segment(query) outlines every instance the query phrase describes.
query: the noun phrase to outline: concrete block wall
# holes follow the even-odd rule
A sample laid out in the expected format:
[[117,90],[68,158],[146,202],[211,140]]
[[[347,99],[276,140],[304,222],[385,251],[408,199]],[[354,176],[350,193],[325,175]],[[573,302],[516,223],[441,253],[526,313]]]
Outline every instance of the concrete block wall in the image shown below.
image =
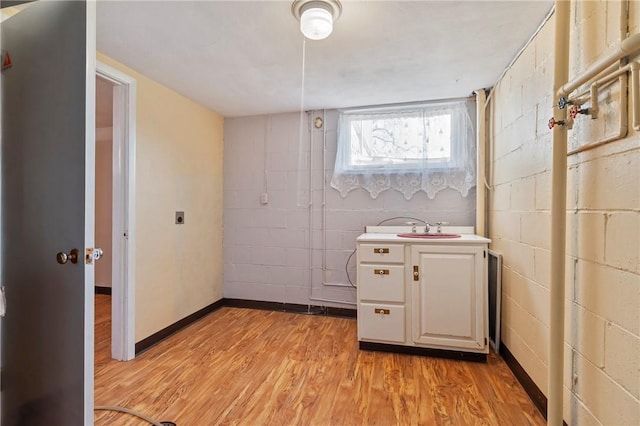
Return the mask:
[[[632,130],[625,139],[568,158],[565,347],[565,420],[571,425],[638,425],[640,419],[640,135]],[[551,173],[552,155],[551,134],[546,124],[552,113],[553,58],[555,21],[553,16],[496,86],[490,110],[493,131],[490,143],[491,184],[495,187],[489,196],[489,232],[493,248],[504,255],[502,341],[546,395],[548,384]],[[589,2],[572,3],[570,75],[576,75],[620,40],[620,15],[626,11],[627,2]],[[602,94],[601,115],[597,121],[581,115],[570,133],[570,149],[616,133],[620,115],[620,88],[617,82]],[[631,34],[637,33],[640,11],[636,2],[630,2],[628,23]]]
[[[432,201],[421,191],[408,201],[398,192],[390,190],[373,199],[363,190],[354,190],[345,198],[328,185],[332,175],[336,152],[337,111],[314,111],[308,116],[297,113],[224,119],[224,297],[242,299],[355,308],[355,289],[348,282],[345,270],[348,258],[355,248],[355,240],[367,225],[374,225],[385,219],[400,216],[416,217],[431,222],[448,221],[453,225],[475,225],[475,189],[465,198],[453,190],[441,191]],[[354,285],[356,278],[355,255],[347,267]],[[311,123],[317,117],[325,118],[323,129],[316,129]],[[268,204],[261,204],[262,192],[268,193]],[[404,224],[405,220],[401,219],[388,224]],[[310,215],[308,206],[309,200],[313,202]],[[308,150],[310,138],[312,153]]]

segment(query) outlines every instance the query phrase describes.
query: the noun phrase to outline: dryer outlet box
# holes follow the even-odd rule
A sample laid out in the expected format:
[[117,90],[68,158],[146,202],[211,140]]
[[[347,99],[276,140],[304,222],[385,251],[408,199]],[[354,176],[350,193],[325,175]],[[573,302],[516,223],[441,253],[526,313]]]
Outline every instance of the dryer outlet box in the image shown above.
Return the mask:
[[183,211],[176,211],[175,216],[175,224],[184,224],[185,219],[185,215]]

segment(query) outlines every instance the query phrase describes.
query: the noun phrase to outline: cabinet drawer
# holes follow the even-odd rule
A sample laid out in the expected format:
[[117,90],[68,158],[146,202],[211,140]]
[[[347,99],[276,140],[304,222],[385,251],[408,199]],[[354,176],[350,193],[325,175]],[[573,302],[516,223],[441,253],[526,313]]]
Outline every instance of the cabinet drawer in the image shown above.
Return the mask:
[[391,302],[405,302],[404,285],[404,265],[375,265],[365,264],[360,266],[358,271],[359,293],[360,300],[386,301]]
[[358,247],[359,262],[404,263],[404,245],[381,243],[378,244],[368,243],[366,244],[360,244]]
[[360,340],[371,340],[404,343],[405,339],[405,310],[404,306],[381,304],[360,303],[358,313],[358,334]]

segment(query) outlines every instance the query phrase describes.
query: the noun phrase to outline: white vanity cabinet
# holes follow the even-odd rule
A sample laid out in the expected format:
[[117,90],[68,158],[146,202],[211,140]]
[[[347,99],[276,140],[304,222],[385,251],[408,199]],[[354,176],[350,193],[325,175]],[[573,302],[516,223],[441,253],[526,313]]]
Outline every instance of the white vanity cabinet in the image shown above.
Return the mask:
[[434,244],[432,245],[411,245],[411,263],[416,273],[413,278],[412,293],[412,339],[415,344],[452,349],[465,349],[485,352],[488,348],[486,340],[487,310],[485,305],[487,301],[486,270],[486,247],[474,245],[461,245],[457,246]]
[[404,352],[484,361],[489,350],[487,339],[488,334],[487,248],[490,240],[470,234],[454,239],[419,239],[399,237],[395,234],[365,233],[357,239],[357,266],[358,337],[361,349]]

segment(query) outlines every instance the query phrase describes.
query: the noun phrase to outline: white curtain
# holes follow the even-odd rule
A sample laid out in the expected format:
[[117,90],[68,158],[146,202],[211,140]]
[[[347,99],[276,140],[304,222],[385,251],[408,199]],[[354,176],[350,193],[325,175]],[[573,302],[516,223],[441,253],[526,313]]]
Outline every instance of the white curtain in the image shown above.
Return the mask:
[[469,189],[476,185],[476,154],[474,126],[470,117],[468,100],[388,108],[367,109],[344,111],[339,114],[337,152],[334,172],[330,185],[339,191],[342,197],[346,197],[349,192],[362,187],[375,199],[381,192],[391,189],[400,191],[408,201],[417,191],[424,191],[432,200],[440,190],[450,188],[459,191],[463,197],[467,197]]

